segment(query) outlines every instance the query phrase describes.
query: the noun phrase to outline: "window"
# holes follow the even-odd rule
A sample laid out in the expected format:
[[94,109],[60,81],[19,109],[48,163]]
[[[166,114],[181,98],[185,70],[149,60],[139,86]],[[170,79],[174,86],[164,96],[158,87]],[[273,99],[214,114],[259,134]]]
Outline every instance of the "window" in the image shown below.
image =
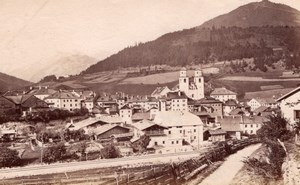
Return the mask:
[[245,128],[247,128],[247,124],[245,124]]
[[169,131],[169,134],[171,134],[171,131]]
[[157,142],[155,142],[154,145],[157,145]]
[[186,83],[186,79],[182,80],[185,82],[183,83]]
[[196,139],[196,136],[194,136],[194,139]]
[[178,131],[181,133],[182,133],[182,130]]
[[201,79],[199,77],[199,83],[201,83]]
[[294,110],[294,118],[296,119],[300,119],[300,110]]
[[250,127],[252,128],[253,126],[251,123]]
[[176,145],[177,144],[180,142],[176,141]]
[[72,104],[70,104],[70,107],[72,107]]
[[174,141],[172,141],[171,144],[174,144]]
[[196,132],[196,129],[194,129],[194,132]]
[[165,141],[162,141],[162,144],[165,144]]

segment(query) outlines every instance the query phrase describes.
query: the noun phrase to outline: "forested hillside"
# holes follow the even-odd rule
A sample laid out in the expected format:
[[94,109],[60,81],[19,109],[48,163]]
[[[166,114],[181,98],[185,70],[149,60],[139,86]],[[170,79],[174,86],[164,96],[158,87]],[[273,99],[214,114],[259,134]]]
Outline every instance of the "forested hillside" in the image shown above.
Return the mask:
[[[218,17],[209,21],[198,27],[166,34],[153,41],[138,44],[135,46],[128,47],[117,53],[91,66],[86,70],[82,72],[86,74],[97,72],[116,69],[120,67],[145,66],[160,64],[165,64],[173,66],[183,66],[189,64],[209,63],[208,62],[248,58],[254,57],[257,64],[262,65],[272,63],[281,59],[286,63],[288,68],[294,66],[298,66],[298,60],[300,44],[300,23],[299,19],[300,15],[299,11],[285,5],[273,3],[265,0],[264,1],[245,5],[227,14]],[[282,50],[280,55],[276,55],[274,48]]]

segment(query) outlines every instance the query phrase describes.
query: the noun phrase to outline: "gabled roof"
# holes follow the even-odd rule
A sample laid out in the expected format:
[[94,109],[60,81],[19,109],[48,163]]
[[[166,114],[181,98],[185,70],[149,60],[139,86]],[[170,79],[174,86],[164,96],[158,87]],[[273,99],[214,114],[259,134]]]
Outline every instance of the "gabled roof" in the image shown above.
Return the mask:
[[276,100],[277,102],[282,101],[282,100],[287,98],[300,91],[300,86],[295,89],[282,96]]
[[254,99],[261,104],[272,104],[276,103],[276,100],[272,98],[252,98]]
[[225,106],[237,106],[238,105],[236,101],[232,99],[230,99],[225,102]]
[[236,95],[238,94],[234,92],[229,90],[224,87],[220,88],[215,88],[215,90],[210,94],[213,95]]
[[240,108],[237,108],[233,110],[228,114],[231,115],[240,115],[245,112]]
[[161,92],[165,90],[172,91],[166,86],[162,87],[158,87],[152,92],[151,96],[160,95]]
[[106,124],[108,125],[103,125],[99,127],[97,127],[97,128],[93,130],[93,133],[97,134],[95,135],[100,135],[114,128],[118,127],[123,128],[123,129],[128,131],[129,133],[130,129],[128,128],[117,125]]
[[226,134],[226,131],[222,129],[218,129],[214,130],[208,130],[209,134],[212,135],[221,135]]
[[207,96],[197,101],[199,104],[207,104],[218,103],[222,103],[222,102],[212,97]]
[[62,91],[57,91],[57,92],[45,98],[48,99],[82,99],[71,92],[67,91],[60,90]]
[[241,121],[241,117],[224,117],[224,118],[219,120],[220,124],[222,129],[226,131],[234,131],[238,132],[243,130],[241,128],[240,125]]
[[155,117],[154,120],[154,122],[162,125],[167,127],[178,126],[191,126],[195,125],[199,126],[204,124],[203,123],[199,117],[187,111],[186,112],[176,111],[165,111],[163,112],[158,112]]
[[253,111],[253,112],[257,114],[258,113],[264,112],[268,110],[272,110],[271,109],[270,107],[261,106],[259,107]]
[[143,120],[142,120],[136,123],[132,124],[133,126],[142,131],[146,129],[155,125],[159,125],[158,126],[163,128],[166,129],[167,129],[167,128],[161,125],[155,123],[155,122],[145,119]]
[[121,110],[124,109],[131,109],[127,104],[125,105],[120,108]]
[[144,112],[142,113],[136,113],[132,115],[132,120],[139,120],[150,119],[150,112]]

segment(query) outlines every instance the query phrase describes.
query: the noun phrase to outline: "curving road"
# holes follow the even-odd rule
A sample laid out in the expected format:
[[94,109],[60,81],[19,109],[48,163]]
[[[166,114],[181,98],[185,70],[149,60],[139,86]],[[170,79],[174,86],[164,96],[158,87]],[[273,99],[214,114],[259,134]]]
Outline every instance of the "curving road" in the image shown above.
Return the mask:
[[241,150],[234,154],[230,155],[222,165],[214,172],[203,180],[200,184],[201,185],[229,185],[235,176],[238,172],[243,166],[244,164],[242,161],[244,158],[249,156],[261,146],[261,144],[256,144],[247,147]]

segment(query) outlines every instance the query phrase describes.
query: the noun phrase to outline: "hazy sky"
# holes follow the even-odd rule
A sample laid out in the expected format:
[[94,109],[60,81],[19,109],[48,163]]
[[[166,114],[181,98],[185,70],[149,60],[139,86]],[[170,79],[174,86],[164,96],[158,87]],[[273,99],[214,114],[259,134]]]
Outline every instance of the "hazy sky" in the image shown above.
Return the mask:
[[[136,42],[143,42],[155,39],[163,34],[200,25],[205,21],[217,16],[228,12],[242,5],[254,1],[252,0],[0,0],[0,71],[18,77],[29,80],[36,81],[48,73],[50,68],[55,65],[55,70],[59,71],[60,62],[66,57],[77,55],[78,56],[91,57],[83,67],[87,67],[92,63],[105,58],[129,45],[133,45]],[[273,2],[284,3],[300,10],[300,0],[273,0]],[[72,66],[66,63],[67,68],[64,72],[69,73]],[[79,69],[81,64],[77,64],[74,72],[82,71]],[[66,66],[59,72],[62,73]]]

